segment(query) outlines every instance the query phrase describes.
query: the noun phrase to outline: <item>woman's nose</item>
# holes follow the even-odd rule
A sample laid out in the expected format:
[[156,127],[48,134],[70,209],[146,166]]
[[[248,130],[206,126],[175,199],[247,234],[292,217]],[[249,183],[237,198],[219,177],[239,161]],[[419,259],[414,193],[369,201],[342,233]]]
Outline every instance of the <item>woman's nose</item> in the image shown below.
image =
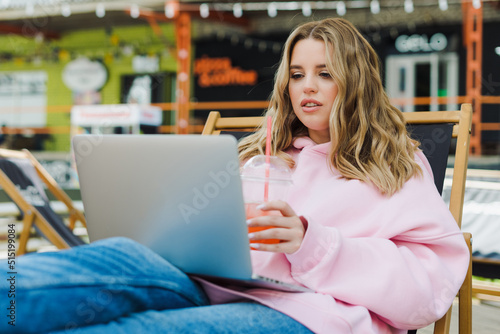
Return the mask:
[[304,92],[306,93],[317,92],[318,89],[316,80],[311,76],[306,76],[305,80],[304,81]]

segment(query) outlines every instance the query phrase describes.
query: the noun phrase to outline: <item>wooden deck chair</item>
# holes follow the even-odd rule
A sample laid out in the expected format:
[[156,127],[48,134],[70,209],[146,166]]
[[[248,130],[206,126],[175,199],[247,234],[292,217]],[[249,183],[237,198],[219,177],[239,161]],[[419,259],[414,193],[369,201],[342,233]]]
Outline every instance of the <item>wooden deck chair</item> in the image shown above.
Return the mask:
[[[61,249],[84,244],[85,242],[73,233],[76,221],[80,221],[86,228],[86,223],[83,213],[76,209],[68,195],[61,189],[57,183],[28,150],[19,151],[0,149],[0,185],[20,210],[23,223],[23,228],[20,235],[17,253],[19,255],[26,253],[28,240],[33,227],[44,237],[57,247]],[[53,211],[44,189],[44,184],[53,195],[67,207],[69,215],[69,227],[65,224],[63,219]]]
[[[451,144],[455,143],[455,157],[451,190],[451,195],[449,208],[458,225],[461,226],[469,146],[469,140],[471,128],[472,108],[470,104],[462,104],[460,110],[455,111],[421,112],[404,113],[405,120],[411,134],[422,143],[421,147],[433,170],[437,189],[441,194]],[[202,135],[235,134],[237,138],[242,136],[237,132],[251,132],[264,122],[264,117],[222,117],[218,111],[213,111],[209,114]],[[459,334],[472,333],[472,264],[470,262],[466,278],[458,294],[459,302]],[[448,334],[450,329],[451,307],[444,317],[434,324],[434,334]],[[464,237],[471,251],[471,233],[464,233]],[[416,331],[409,331],[410,334]]]

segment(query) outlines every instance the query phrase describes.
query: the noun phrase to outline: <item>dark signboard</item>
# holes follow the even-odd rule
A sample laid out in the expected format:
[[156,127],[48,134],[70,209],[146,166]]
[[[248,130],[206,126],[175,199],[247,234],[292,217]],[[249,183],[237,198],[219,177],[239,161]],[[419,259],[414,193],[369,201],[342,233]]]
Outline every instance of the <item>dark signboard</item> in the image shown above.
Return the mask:
[[[258,39],[245,36],[226,36],[222,38],[214,36],[214,37],[196,42],[193,71],[194,77],[194,100],[198,102],[221,101],[264,101],[268,100],[273,88],[274,75],[280,59],[283,42]],[[226,116],[241,115],[261,114],[263,110],[242,109],[222,111]],[[195,117],[205,117],[210,110],[195,110]]]

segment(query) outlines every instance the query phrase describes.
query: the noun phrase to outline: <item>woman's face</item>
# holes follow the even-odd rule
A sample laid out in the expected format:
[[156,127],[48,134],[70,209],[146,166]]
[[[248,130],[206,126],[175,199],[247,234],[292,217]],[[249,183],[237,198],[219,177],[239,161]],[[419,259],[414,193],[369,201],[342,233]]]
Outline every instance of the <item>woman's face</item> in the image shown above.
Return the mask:
[[294,112],[298,118],[308,129],[309,135],[312,140],[317,143],[324,143],[330,141],[329,122],[329,118],[333,104],[338,92],[338,87],[326,68],[325,43],[321,41],[313,39],[305,39],[297,42],[292,52],[290,64],[290,70],[289,93]]

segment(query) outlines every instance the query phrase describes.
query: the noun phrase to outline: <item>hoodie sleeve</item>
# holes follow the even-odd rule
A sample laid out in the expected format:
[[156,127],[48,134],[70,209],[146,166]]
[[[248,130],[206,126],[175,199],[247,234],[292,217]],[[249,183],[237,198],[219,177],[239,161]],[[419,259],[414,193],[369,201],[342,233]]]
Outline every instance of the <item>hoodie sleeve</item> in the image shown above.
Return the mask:
[[[330,295],[336,299],[350,304],[364,306],[391,326],[402,329],[411,329],[424,327],[442,317],[451,304],[464,279],[469,264],[469,251],[462,234],[450,212],[434,187],[431,175],[424,169],[424,177],[414,177],[406,183],[402,190],[391,197],[377,208],[377,212],[367,212],[364,224],[371,227],[367,234],[354,237],[345,237],[335,224],[323,224],[309,220],[309,226],[300,249],[286,257],[291,265],[291,273],[295,280],[319,293]],[[352,205],[362,211],[363,203],[357,203]]]

